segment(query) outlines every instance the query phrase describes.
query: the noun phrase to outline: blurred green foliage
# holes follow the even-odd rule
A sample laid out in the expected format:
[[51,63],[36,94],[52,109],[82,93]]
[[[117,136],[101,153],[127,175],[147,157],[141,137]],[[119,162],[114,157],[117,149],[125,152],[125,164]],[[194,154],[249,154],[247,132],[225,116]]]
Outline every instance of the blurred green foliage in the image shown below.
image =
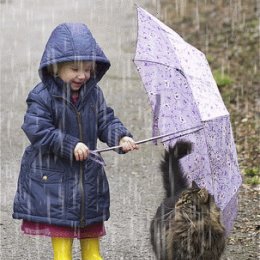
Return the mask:
[[249,184],[256,185],[260,184],[260,167],[255,167],[253,168],[249,168],[245,169],[244,174],[246,183]]
[[223,88],[223,87],[231,85],[231,84],[235,82],[234,81],[229,75],[222,72],[218,69],[219,70],[214,70],[213,72],[213,76],[215,80],[217,85],[219,88]]

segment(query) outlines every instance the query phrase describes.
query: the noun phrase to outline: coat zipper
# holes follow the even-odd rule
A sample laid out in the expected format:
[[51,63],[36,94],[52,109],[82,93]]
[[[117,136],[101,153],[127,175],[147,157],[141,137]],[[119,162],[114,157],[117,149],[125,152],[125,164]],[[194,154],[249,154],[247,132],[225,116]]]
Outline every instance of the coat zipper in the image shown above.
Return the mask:
[[[82,227],[84,226],[85,218],[84,214],[85,202],[85,195],[83,181],[83,163],[81,160],[80,165],[80,181],[79,186],[81,195],[81,199],[80,216],[80,226]],[[82,143],[83,141],[82,125],[81,122],[81,116],[80,112],[77,111],[77,119],[79,128],[80,140]]]
[[[80,212],[80,226],[83,227],[84,227],[85,219],[84,213],[85,209],[85,195],[83,181],[83,174],[84,170],[83,169],[84,164],[81,160],[80,162],[80,171],[79,188],[81,197]],[[55,96],[53,97],[60,98],[66,101],[66,103],[69,103],[75,112],[77,116],[77,119],[79,131],[79,136],[80,142],[83,142],[83,136],[81,120],[81,115],[80,113],[73,104],[63,97],[61,96],[52,95]]]

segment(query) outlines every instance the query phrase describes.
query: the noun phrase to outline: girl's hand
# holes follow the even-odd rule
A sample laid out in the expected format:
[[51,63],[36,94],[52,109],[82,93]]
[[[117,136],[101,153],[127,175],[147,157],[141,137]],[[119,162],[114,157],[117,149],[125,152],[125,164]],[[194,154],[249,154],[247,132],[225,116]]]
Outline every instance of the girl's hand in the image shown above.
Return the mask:
[[137,150],[139,149],[138,145],[135,142],[131,137],[126,136],[122,138],[121,139],[119,143],[119,145],[123,148],[120,148],[124,151],[122,152],[126,152],[126,153],[130,151]]
[[74,149],[74,154],[76,161],[81,161],[86,160],[89,154],[89,149],[84,143],[81,142],[77,143],[77,144]]

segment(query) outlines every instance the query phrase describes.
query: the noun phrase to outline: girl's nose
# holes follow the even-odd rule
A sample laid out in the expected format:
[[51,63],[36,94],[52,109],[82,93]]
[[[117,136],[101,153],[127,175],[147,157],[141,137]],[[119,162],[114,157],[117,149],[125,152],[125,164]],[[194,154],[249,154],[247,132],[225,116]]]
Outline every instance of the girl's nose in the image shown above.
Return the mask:
[[90,78],[90,73],[84,71],[80,71],[77,76],[80,80],[86,80]]
[[79,79],[83,80],[84,78],[85,80],[86,76],[85,72],[81,71],[80,72],[79,71],[77,75],[78,79]]

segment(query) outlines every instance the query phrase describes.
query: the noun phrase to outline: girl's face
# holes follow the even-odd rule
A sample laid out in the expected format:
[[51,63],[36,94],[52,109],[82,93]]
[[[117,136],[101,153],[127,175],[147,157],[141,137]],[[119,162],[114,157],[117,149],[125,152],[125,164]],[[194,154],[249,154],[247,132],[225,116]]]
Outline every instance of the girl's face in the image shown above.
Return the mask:
[[88,81],[91,75],[94,71],[95,63],[91,61],[80,61],[76,62],[69,62],[63,63],[58,65],[58,76],[65,82],[70,84],[72,92],[73,91],[79,91],[82,85]]

